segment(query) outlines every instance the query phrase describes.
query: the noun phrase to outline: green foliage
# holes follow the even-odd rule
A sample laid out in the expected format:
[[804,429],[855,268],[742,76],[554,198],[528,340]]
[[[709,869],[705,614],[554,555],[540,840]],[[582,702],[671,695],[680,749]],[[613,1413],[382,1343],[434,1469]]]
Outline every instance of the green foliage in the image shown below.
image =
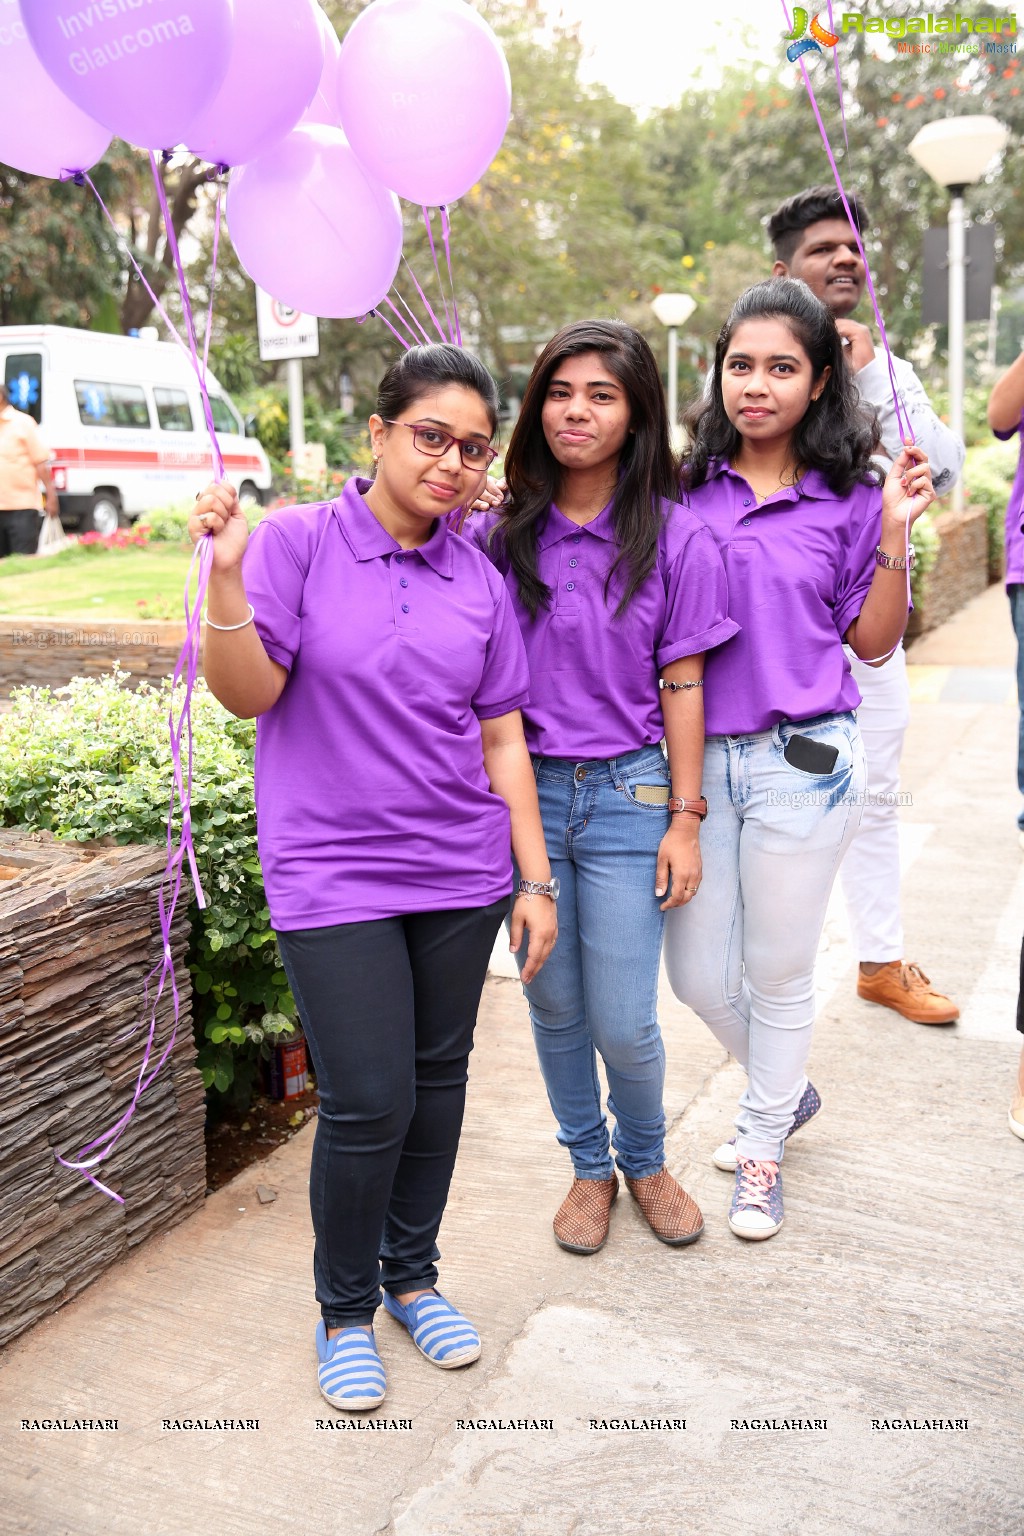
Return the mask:
[[932,570],[936,562],[941,541],[934,519],[933,513],[930,509],[915,522],[912,531],[912,541],[916,554],[915,566],[911,572],[911,595],[915,608],[921,607],[925,599],[928,573]]
[[[188,543],[188,520],[194,506],[194,501],[170,504],[147,515],[147,529],[150,542]],[[244,511],[250,532],[265,514],[266,509],[255,504],[245,506]],[[180,616],[177,612],[172,617]]]
[[985,445],[968,449],[964,473],[965,500],[969,505],[985,507],[986,515],[989,577],[993,581],[1002,577],[1006,510],[1018,461],[1017,442],[990,442]]
[[224,335],[219,341],[211,345],[210,358],[212,370],[222,387],[232,396],[246,394],[255,387],[257,371],[260,367],[259,347],[256,335],[251,332],[237,332]]
[[[270,925],[257,852],[253,786],[254,723],[229,716],[200,682],[193,695],[192,716],[195,740],[192,821],[197,862],[208,906],[201,912],[193,900],[188,962],[194,988],[194,1016],[200,1067],[206,1087],[242,1106],[248,1101],[260,1061],[275,1040],[292,1033],[295,1009]],[[2,825],[49,831],[57,837],[85,843],[101,836],[120,844],[164,841],[171,774],[167,718],[171,700],[169,682],[132,691],[124,688],[125,673],[77,679],[63,689],[16,689],[9,712],[0,717],[0,801]],[[187,902],[190,891],[187,872],[180,899]]]

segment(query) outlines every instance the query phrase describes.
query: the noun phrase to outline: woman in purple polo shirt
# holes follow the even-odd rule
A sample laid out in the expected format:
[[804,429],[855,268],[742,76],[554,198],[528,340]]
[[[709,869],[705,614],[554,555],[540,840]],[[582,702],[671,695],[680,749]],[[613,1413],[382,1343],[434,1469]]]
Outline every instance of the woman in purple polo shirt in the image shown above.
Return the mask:
[[[701,879],[702,671],[705,651],[731,636],[722,559],[706,526],[675,502],[678,484],[658,366],[640,333],[619,322],[588,321],[566,326],[547,344],[534,367],[506,458],[509,506],[473,519],[468,532],[504,574],[518,614],[530,661],[531,689],[524,715],[551,865],[561,884],[559,944],[539,977],[519,958],[546,1090],[575,1174],[569,1193],[554,1218],[554,1238],[568,1251],[589,1254],[603,1246],[618,1186],[611,1145],[629,1190],[658,1239],[679,1246],[696,1240],[703,1229],[702,1213],[665,1167],[664,1052],[657,1016],[657,983],[665,911],[690,901]],[[610,1146],[595,1055],[604,1059],[615,1131]]]
[[[372,483],[351,478],[335,503],[286,508],[263,519],[250,540],[232,488],[213,485],[199,499],[189,532],[213,537],[204,662],[209,688],[236,716],[257,716],[256,795],[260,854],[271,918],[314,1061],[321,1101],[310,1178],[316,1293],[323,1315],[317,1331],[318,1383],[328,1402],[348,1410],[373,1408],[384,1398],[386,1380],[371,1326],[380,1299],[429,1359],[445,1369],[470,1363],[481,1353],[477,1330],[435,1290],[438,1233],[457,1153],[474,1025],[492,942],[509,905],[513,855],[525,881],[548,891],[551,876],[519,711],[529,687],[525,653],[504,585],[486,559],[447,529],[447,515],[474,500],[491,461],[498,402],[494,381],[474,357],[454,346],[412,348],[385,375],[369,425],[377,473]],[[558,926],[552,896],[527,892],[511,907],[512,938],[526,944],[530,975],[540,970]]]
[[833,316],[802,282],[777,277],[742,294],[718,339],[712,389],[688,414],[692,444],[682,477],[691,507],[706,521],[723,550],[729,579],[729,610],[740,632],[710,657],[705,673],[706,741],[703,784],[709,810],[703,838],[705,877],[699,896],[683,911],[669,914],[664,951],[673,988],[749,1072],[733,1141],[715,1151],[715,1164],[737,1174],[728,1225],[743,1239],[769,1239],[783,1224],[781,1164],[785,1139],[817,1110],[820,1101],[805,1074],[815,1011],[813,965],[832,882],[860,818],[865,784],[863,751],[853,711],[860,697],[842,648],[844,641],[865,661],[881,663],[900,641],[908,617],[908,528],[934,499],[924,452],[906,447],[884,481],[871,464],[875,425],[859,404]]

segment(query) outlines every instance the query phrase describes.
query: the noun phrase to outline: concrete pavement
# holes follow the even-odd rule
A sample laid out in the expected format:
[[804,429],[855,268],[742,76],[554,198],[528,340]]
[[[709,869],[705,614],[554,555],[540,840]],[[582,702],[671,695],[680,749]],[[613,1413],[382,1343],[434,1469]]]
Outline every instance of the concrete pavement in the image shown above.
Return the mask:
[[[454,1192],[442,1233],[443,1288],[479,1322],[485,1354],[471,1369],[442,1374],[419,1357],[398,1326],[381,1314],[377,1331],[391,1386],[376,1430],[331,1410],[316,1393],[307,1174],[313,1127],[219,1193],[188,1224],[153,1242],[11,1348],[0,1372],[1,1532],[49,1536],[238,1536],[320,1532],[330,1536],[724,1536],[1018,1536],[1024,1529],[1020,1340],[1022,1145],[1005,1128],[1020,1039],[1012,1027],[1024,896],[1024,855],[1017,844],[1012,633],[998,587],[911,651],[914,712],[905,761],[905,911],[909,955],[962,1004],[959,1026],[927,1029],[857,1000],[842,902],[831,907],[820,958],[821,1014],[810,1068],[825,1109],[791,1144],[786,1160],[786,1227],[770,1244],[742,1244],[724,1224],[732,1180],[710,1166],[709,1150],[728,1133],[742,1079],[705,1028],[664,993],[670,1164],[703,1207],[708,1229],[695,1247],[674,1251],[654,1241],[627,1197],[619,1198],[607,1247],[591,1259],[560,1252],[549,1221],[568,1185],[568,1161],[555,1143],[517,982],[489,980],[472,1064],[469,1109]],[[117,1419],[117,1431],[22,1430],[21,1420]],[[164,1421],[259,1420],[259,1429],[165,1429]],[[272,1186],[278,1198],[261,1206],[255,1185]]]

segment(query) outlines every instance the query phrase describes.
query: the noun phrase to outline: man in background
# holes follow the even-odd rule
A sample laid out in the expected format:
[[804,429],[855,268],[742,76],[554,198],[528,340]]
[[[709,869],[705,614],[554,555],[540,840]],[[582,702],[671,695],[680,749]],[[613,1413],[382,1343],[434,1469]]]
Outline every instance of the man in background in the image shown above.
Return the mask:
[[[956,1003],[933,988],[920,966],[905,961],[899,890],[899,763],[910,709],[905,656],[902,644],[881,667],[870,667],[846,651],[863,698],[857,714],[867,757],[868,799],[858,833],[842,861],[841,877],[859,962],[858,995],[924,1025],[952,1023],[960,1016]],[[802,279],[833,313],[844,342],[844,356],[865,404],[876,410],[883,452],[892,461],[902,446],[884,350],[876,347],[869,327],[849,319],[865,289],[865,269],[843,201],[835,187],[816,186],[794,195],[777,208],[767,223],[775,255],[773,274]],[[904,418],[909,421],[915,441],[928,455],[937,494],[948,493],[963,468],[965,445],[939,420],[910,362],[892,358]],[[862,238],[869,227],[865,207],[854,197],[846,199]]]
[[43,505],[40,484],[45,488],[45,509],[48,516],[57,517],[59,513],[58,498],[49,467],[49,452],[32,417],[10,405],[5,385],[0,382],[0,559],[15,554],[35,554],[38,544],[40,527],[39,518]]

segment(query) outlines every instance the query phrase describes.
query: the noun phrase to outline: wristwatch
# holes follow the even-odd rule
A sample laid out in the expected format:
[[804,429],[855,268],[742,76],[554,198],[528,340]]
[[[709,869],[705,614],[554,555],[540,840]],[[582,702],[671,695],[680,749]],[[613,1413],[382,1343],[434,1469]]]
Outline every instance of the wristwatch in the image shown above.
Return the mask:
[[545,882],[528,881],[521,878],[518,885],[518,894],[530,897],[537,894],[549,896],[552,900],[557,901],[560,890],[560,883],[557,877]]
[[708,809],[706,797],[702,796],[696,799],[670,798],[668,802],[668,809],[671,814],[690,813],[698,816],[702,822],[706,817]]
[[906,570],[913,569],[916,563],[916,551],[913,545],[909,545],[907,556],[897,557],[888,554],[878,545],[875,553],[876,563],[886,569]]

